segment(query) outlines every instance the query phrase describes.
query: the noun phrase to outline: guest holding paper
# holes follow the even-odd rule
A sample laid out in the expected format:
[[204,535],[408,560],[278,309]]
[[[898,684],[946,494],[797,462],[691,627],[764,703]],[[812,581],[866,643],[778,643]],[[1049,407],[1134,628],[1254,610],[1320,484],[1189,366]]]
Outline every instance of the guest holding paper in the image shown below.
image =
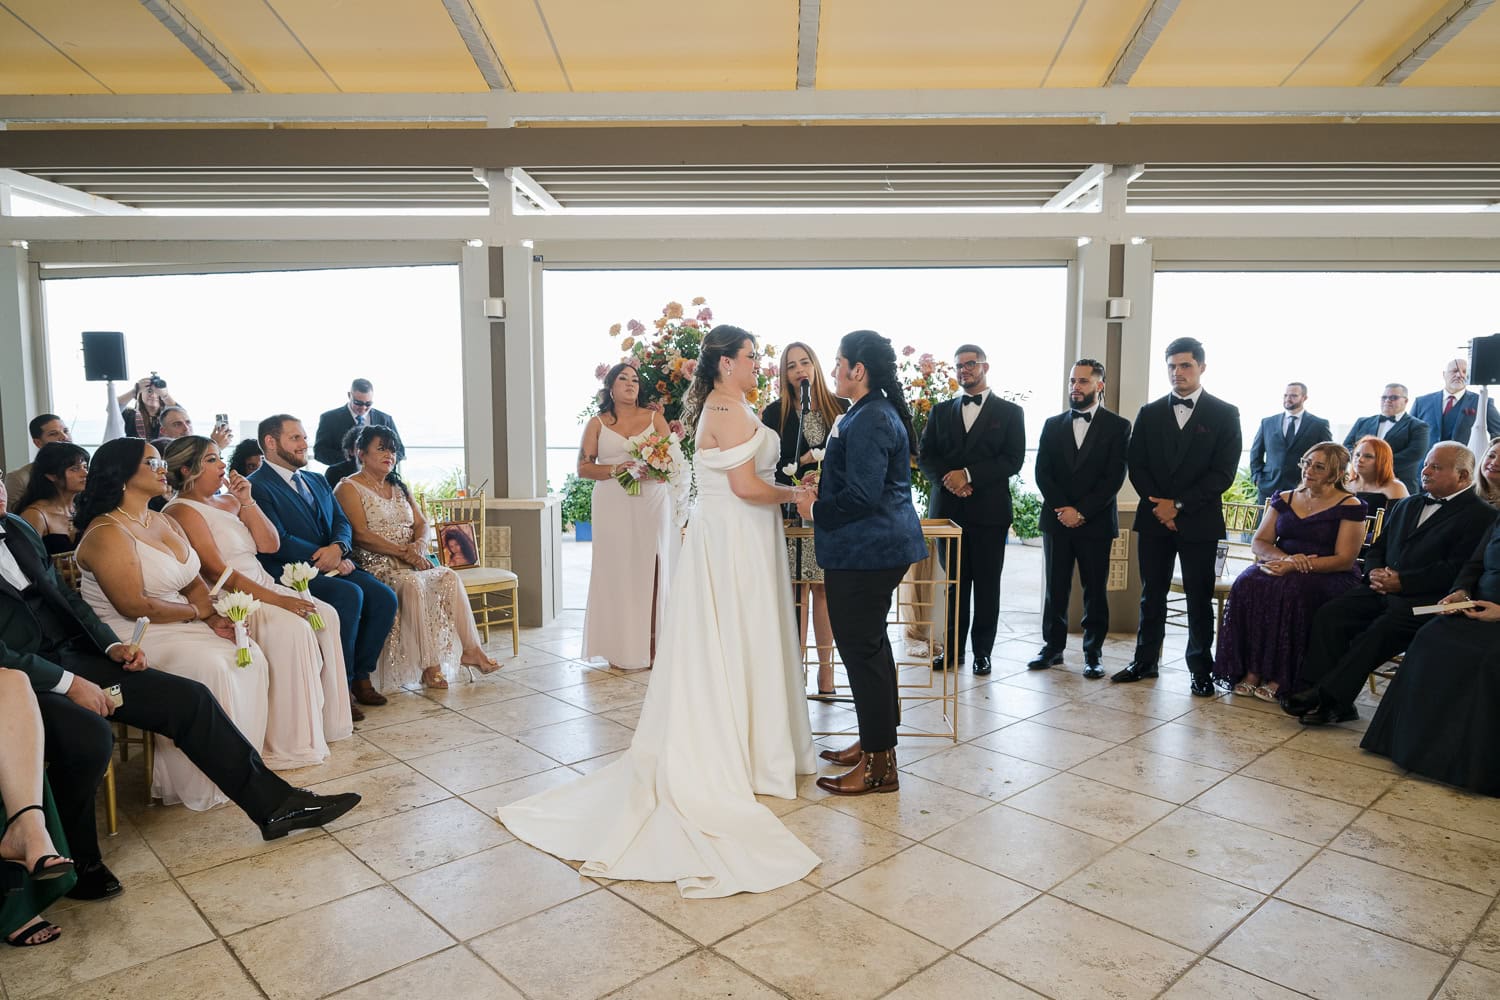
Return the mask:
[[857,795],[898,790],[896,753],[899,700],[896,667],[886,625],[893,594],[910,565],[926,557],[927,549],[911,497],[910,468],[918,447],[896,369],[896,356],[890,340],[866,329],[847,334],[840,343],[834,370],[837,395],[853,403],[831,430],[816,494],[800,494],[797,503],[801,515],[813,521],[818,563],[823,569],[833,635],[853,692],[860,738],[842,751],[824,751],[821,756],[852,769],[841,776],[818,778],[818,786],[836,795]]
[[1350,456],[1342,446],[1327,442],[1311,446],[1300,459],[1301,482],[1297,489],[1275,494],[1250,546],[1257,562],[1243,571],[1231,586],[1219,634],[1213,676],[1233,688],[1234,693],[1276,703],[1280,690],[1294,688],[1294,669],[1303,659],[1314,613],[1325,603],[1361,582],[1355,563],[1364,540],[1366,505],[1340,484]]
[[[247,621],[248,632],[265,654],[270,669],[269,718],[262,756],[273,771],[320,764],[328,755],[328,743],[351,736],[352,726],[337,612],[329,603],[305,598],[277,583],[260,564],[256,555],[275,551],[281,546],[278,533],[253,500],[249,480],[228,470],[219,447],[203,436],[179,437],[166,451],[168,482],[178,493],[164,511],[183,529],[200,560],[202,578],[211,585],[223,578],[221,592],[241,591],[260,601],[262,606]],[[316,611],[325,627],[316,631],[307,620]]]
[[69,443],[48,443],[39,451],[26,489],[15,505],[15,511],[33,527],[42,539],[50,556],[73,551],[77,543],[77,535],[73,524],[75,499],[87,482],[89,455],[82,447]]

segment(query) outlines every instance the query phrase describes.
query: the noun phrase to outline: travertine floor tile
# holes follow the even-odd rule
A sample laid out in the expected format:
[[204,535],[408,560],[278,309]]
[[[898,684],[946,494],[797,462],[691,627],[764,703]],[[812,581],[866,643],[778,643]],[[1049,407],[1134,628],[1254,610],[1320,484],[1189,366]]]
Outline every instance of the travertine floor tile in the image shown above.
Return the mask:
[[700,951],[609,995],[609,1000],[775,1000],[783,995],[743,972],[725,959],[710,952]]
[[1000,804],[978,814],[927,840],[927,845],[1036,888],[1047,890],[1112,848],[1113,843]]
[[1030,720],[1023,720],[998,731],[979,737],[972,741],[975,745],[1058,769],[1066,769],[1110,749],[1115,743],[1043,725]]
[[522,996],[466,948],[453,947],[366,981],[336,994],[337,1000],[390,1000],[394,998],[434,997],[444,1000],[522,1000]]
[[1500,994],[1500,973],[1467,963],[1461,962],[1452,971],[1433,1000],[1491,1000]]
[[1500,840],[1500,798],[1473,794],[1433,782],[1415,778],[1406,778],[1393,786],[1373,807],[1379,811],[1493,840]]
[[546,694],[533,691],[524,696],[465,710],[466,716],[500,733],[513,737],[525,731],[568,720],[586,717],[588,713],[583,709],[558,700]]
[[1162,724],[1162,720],[1079,701],[1074,701],[1031,718],[1033,722],[1117,743],[1131,739]]
[[561,763],[570,764],[627,748],[634,734],[632,730],[597,716],[589,716],[525,731],[516,738],[531,748]]
[[950,955],[923,971],[886,996],[885,1000],[957,1000],[961,998],[984,998],[988,1000],[1040,1000],[1040,995],[977,964],[957,955]]
[[576,779],[579,773],[567,767],[558,766],[548,770],[467,793],[461,797],[492,818],[500,807]]
[[1117,842],[1127,839],[1173,810],[1171,803],[1064,772],[1007,800],[1008,805],[1090,834]]
[[992,712],[1019,719],[1036,715],[1067,703],[1066,698],[1002,682],[973,687],[958,693],[959,701]]
[[382,706],[361,706],[366,717],[364,722],[356,724],[356,735],[366,736],[378,729],[426,718],[439,718],[449,713],[442,706],[412,691],[401,690],[386,693],[388,703]]
[[683,899],[675,883],[652,883],[636,881],[618,881],[610,883],[610,890],[640,908],[649,912],[701,944],[712,944],[814,893],[816,889],[804,879],[764,893],[739,893],[732,896],[707,899]]
[[336,833],[335,837],[352,853],[386,880],[392,880],[503,844],[514,839],[491,813],[483,812],[461,799],[451,798]]
[[990,801],[911,774],[901,776],[899,789],[896,793],[845,797],[832,796],[824,800],[822,805],[848,814],[911,839],[921,840],[988,807]]
[[589,667],[578,661],[559,659],[512,672],[507,667],[507,679],[539,691],[551,691],[575,686],[582,683],[597,682],[611,677],[609,672]]
[[930,755],[911,765],[903,765],[903,770],[916,775],[968,793],[998,802],[1052,776],[1056,771],[1049,767],[999,753],[971,744],[962,744]]
[[279,772],[279,776],[294,786],[303,787],[388,765],[395,762],[396,758],[368,741],[357,731],[352,737],[329,744],[330,754],[321,764],[292,770]]
[[422,695],[430,700],[456,711],[465,712],[472,708],[505,700],[534,694],[536,690],[509,679],[510,669],[503,668],[497,672],[479,677],[472,683],[464,680],[451,684],[448,689],[422,689]]
[[1491,841],[1371,810],[1363,814],[1329,846],[1336,850],[1418,875],[1488,894],[1500,893],[1500,853]]
[[152,1000],[199,1000],[203,995],[203,983],[213,983],[214,996],[219,1000],[258,1000],[262,995],[240,967],[222,941],[210,942],[67,988],[64,992],[48,994],[47,1000],[128,1000],[135,997],[148,997]]
[[1306,727],[1283,745],[1287,749],[1316,755],[1377,770],[1400,774],[1402,769],[1389,759],[1362,749],[1358,746],[1363,733],[1350,730],[1343,726]]
[[1495,907],[1479,927],[1472,941],[1464,951],[1463,958],[1467,961],[1500,973],[1500,907]]
[[1301,994],[1211,959],[1204,959],[1192,968],[1162,996],[1162,1000],[1300,1000]]
[[226,936],[377,885],[382,880],[336,841],[326,836],[293,845],[284,850],[260,855],[183,877],[180,884],[220,935]]
[[520,842],[516,841],[398,880],[393,885],[462,941],[596,889],[596,883],[579,875],[573,868]]
[[399,759],[405,760],[466,745],[494,739],[494,732],[487,727],[455,713],[446,713],[436,718],[415,720],[370,731],[364,734],[369,742]]
[[644,700],[647,688],[622,677],[608,676],[602,679],[550,691],[549,696],[589,712],[598,714],[623,708],[639,706]]
[[1246,737],[1219,732],[1208,732],[1175,722],[1170,722],[1131,740],[1126,745],[1221,770],[1234,771],[1250,763],[1279,742],[1279,738],[1266,739],[1255,737]]
[[1173,691],[1159,686],[1147,686],[1140,684],[1106,684],[1093,694],[1084,694],[1083,702],[1150,717],[1163,721],[1174,719],[1197,709],[1199,700],[1186,693]]
[[1334,837],[1361,811],[1359,807],[1234,774],[1189,803],[1194,808],[1286,836],[1320,845],[1325,844]]
[[1285,748],[1280,746],[1243,769],[1242,775],[1360,806],[1368,806],[1397,780],[1396,775]]
[[1319,851],[1316,846],[1188,808],[1177,810],[1128,842],[1131,848],[1263,893],[1270,893]]
[[[965,740],[1000,729],[1017,721],[1015,717],[992,711],[964,702],[958,702],[957,714],[958,739]],[[944,720],[943,706],[936,702],[926,702],[903,710],[902,726],[928,732],[951,732],[951,723]]]
[[828,886],[870,866],[911,845],[911,840],[845,813],[818,805],[800,809],[789,814],[782,820],[788,829],[823,860],[806,878],[808,882],[820,886]]
[[404,764],[396,763],[382,768],[315,785],[312,790],[320,794],[331,794],[351,791],[360,793],[363,799],[357,807],[327,826],[327,830],[340,830],[379,819],[449,797],[449,792]]
[[461,794],[556,767],[556,762],[508,737],[503,737],[409,759],[408,763],[412,768],[455,794]]
[[1120,746],[1076,766],[1071,772],[1105,783],[1176,803],[1185,802],[1227,777],[1227,772],[1129,746]]
[[[141,812],[132,819],[132,823],[151,849],[172,874],[179,876],[243,858],[274,851],[304,840],[323,835],[321,830],[300,831],[271,842],[264,841],[259,829],[243,812],[230,804],[207,812],[193,812],[182,806],[158,806]],[[352,811],[357,814],[362,806]]]

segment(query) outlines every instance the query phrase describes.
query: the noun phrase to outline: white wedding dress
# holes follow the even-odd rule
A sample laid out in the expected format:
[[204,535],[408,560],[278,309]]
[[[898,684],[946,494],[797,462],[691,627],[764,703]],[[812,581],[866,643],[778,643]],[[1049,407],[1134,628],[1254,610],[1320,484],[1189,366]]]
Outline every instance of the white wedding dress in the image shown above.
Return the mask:
[[498,810],[498,816],[514,836],[562,858],[583,861],[582,874],[614,879],[675,882],[684,898],[705,898],[771,890],[804,877],[820,861],[754,795],[796,798],[796,775],[816,772],[796,637],[779,508],[740,501],[730,489],[727,471],[753,459],[757,476],[771,483],[779,448],[777,436],[759,423],[754,437],[735,448],[699,450],[695,460],[699,496],[676,567],[653,672],[632,744],[622,757],[598,771]]

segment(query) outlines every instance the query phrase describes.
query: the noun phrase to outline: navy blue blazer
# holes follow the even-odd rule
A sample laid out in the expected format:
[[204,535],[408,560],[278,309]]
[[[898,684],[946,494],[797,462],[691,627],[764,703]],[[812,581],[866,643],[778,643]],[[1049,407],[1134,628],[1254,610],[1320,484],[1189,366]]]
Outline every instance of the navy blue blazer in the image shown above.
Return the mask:
[[[1456,441],[1466,446],[1478,414],[1478,393],[1467,389],[1446,416],[1442,412],[1445,405],[1446,391],[1440,391],[1417,397],[1413,402],[1410,414],[1426,423],[1432,430],[1431,443],[1442,441]],[[1500,434],[1500,414],[1492,398],[1486,411],[1487,438]]]
[[[1430,428],[1425,422],[1407,414],[1395,423],[1384,439],[1393,451],[1394,474],[1407,488],[1409,493],[1420,492],[1419,474],[1428,449]],[[1357,419],[1343,442],[1345,448],[1352,452],[1358,440],[1366,436],[1379,436],[1380,414]]]
[[352,547],[352,529],[323,475],[300,470],[298,474],[306,484],[313,498],[315,509],[310,507],[267,461],[249,476],[253,498],[280,534],[281,546],[277,552],[259,555],[262,566],[278,581],[284,564],[290,562],[311,562],[314,550],[339,542],[347,548]]
[[911,461],[906,429],[893,405],[882,394],[871,392],[861,399],[839,420],[837,433],[828,439],[819,486],[819,498],[812,506],[816,560],[822,568],[835,570],[873,570],[907,566],[926,558],[927,550],[911,495],[910,474]]
[[1252,441],[1249,458],[1251,478],[1256,483],[1261,503],[1274,493],[1296,488],[1300,482],[1299,460],[1312,445],[1333,440],[1328,420],[1303,411],[1297,418],[1297,430],[1289,447],[1283,435],[1285,412],[1264,418],[1258,426]]

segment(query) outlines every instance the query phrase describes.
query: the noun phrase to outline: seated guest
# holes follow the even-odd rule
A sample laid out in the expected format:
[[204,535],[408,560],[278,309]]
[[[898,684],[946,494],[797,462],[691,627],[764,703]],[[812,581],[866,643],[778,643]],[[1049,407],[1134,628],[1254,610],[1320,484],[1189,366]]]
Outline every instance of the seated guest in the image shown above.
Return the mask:
[[1366,436],[1375,436],[1385,441],[1392,449],[1395,475],[1410,492],[1417,491],[1419,468],[1428,446],[1430,429],[1427,424],[1406,412],[1409,391],[1400,383],[1388,383],[1380,398],[1380,413],[1356,420],[1343,442],[1345,449],[1352,449],[1354,442]]
[[40,534],[50,556],[72,551],[77,544],[73,523],[74,499],[87,482],[89,457],[85,449],[70,443],[49,443],[39,451],[28,487],[15,505],[15,510]]
[[[345,456],[339,451],[345,435],[350,428],[362,428],[366,426],[385,426],[397,432],[398,448],[400,440],[395,421],[388,413],[374,408],[374,386],[368,379],[356,378],[351,384],[346,403],[321,414],[317,426],[314,439],[314,458],[326,466],[338,464]],[[404,446],[398,453],[398,461],[405,458]]]
[[[0,643],[0,662],[26,674],[37,699],[46,732],[45,756],[58,813],[80,879],[68,897],[93,901],[120,893],[120,883],[101,860],[95,816],[95,797],[111,757],[113,738],[108,719],[167,737],[255,822],[268,842],[297,830],[330,823],[361,801],[356,793],[325,797],[292,787],[268,770],[204,685],[148,667],[146,653],[122,643],[51,566],[41,540],[25,521],[6,513],[6,494],[0,485]],[[145,447],[139,439],[125,439],[107,447]],[[118,703],[102,689],[118,685]]]
[[396,470],[400,441],[390,428],[377,425],[364,428],[357,438],[360,473],[341,482],[335,495],[352,529],[357,563],[392,589],[398,597],[399,613],[387,639],[381,660],[384,687],[397,688],[420,678],[426,688],[446,689],[445,672],[459,664],[488,674],[501,666],[484,652],[464,586],[454,570],[433,566],[426,556],[426,522]]
[[1480,463],[1480,469],[1476,487],[1481,497],[1492,506],[1500,507],[1500,436],[1490,439],[1488,448]]
[[[168,481],[177,494],[165,510],[183,530],[201,562],[201,577],[212,584],[229,568],[231,572],[222,589],[246,592],[263,603],[247,622],[248,631],[267,658],[271,675],[266,736],[260,753],[268,766],[277,771],[321,763],[328,755],[327,743],[348,737],[353,731],[337,611],[324,601],[309,600],[276,582],[259,563],[258,552],[274,552],[281,546],[277,532],[252,499],[249,481],[228,471],[218,447],[206,437],[190,436],[177,439],[167,451]],[[324,628],[315,632],[305,619],[315,611],[322,617]]]
[[263,453],[258,441],[246,439],[239,442],[233,450],[229,463],[230,470],[242,476],[248,477],[254,471],[259,468],[263,461]]
[[1349,467],[1349,474],[1345,487],[1366,503],[1370,513],[1388,506],[1395,501],[1410,496],[1407,487],[1395,475],[1393,450],[1387,442],[1373,435],[1365,435],[1356,442]]
[[19,947],[39,946],[59,938],[62,930],[39,915],[72,888],[76,881],[74,860],[62,856],[63,833],[44,775],[44,731],[35,696],[27,676],[18,670],[0,668],[0,810],[5,817],[4,834],[0,841],[0,932],[8,944]]
[[1386,691],[1360,746],[1387,757],[1411,772],[1484,794],[1500,797],[1500,637],[1500,533],[1493,526],[1455,581],[1453,590],[1441,603],[1474,600],[1477,606],[1436,616],[1429,626],[1422,628],[1408,646],[1399,671]]
[[1431,449],[1422,470],[1423,494],[1398,501],[1391,510],[1380,538],[1371,545],[1365,560],[1364,583],[1331,600],[1315,614],[1306,656],[1296,676],[1305,689],[1284,699],[1283,708],[1309,726],[1358,719],[1353,701],[1371,671],[1404,649],[1428,619],[1411,615],[1411,607],[1434,604],[1451,591],[1454,579],[1496,517],[1496,511],[1480,499],[1473,487],[1474,457],[1463,445],[1442,441]]
[[1251,544],[1256,561],[1235,579],[1226,602],[1215,659],[1214,677],[1233,686],[1233,693],[1275,702],[1281,688],[1292,689],[1292,670],[1301,662],[1314,613],[1325,603],[1361,582],[1354,565],[1363,542],[1366,505],[1347,491],[1340,482],[1349,459],[1348,452],[1336,443],[1313,444],[1300,460],[1302,476],[1299,488],[1276,494]]
[[345,434],[341,444],[345,460],[329,467],[325,470],[324,474],[330,486],[335,488],[344,478],[356,474],[359,469],[357,453],[355,442],[361,429],[361,426],[353,426]]
[[[264,655],[251,641],[252,664],[237,667],[233,623],[214,611],[208,589],[199,576],[201,563],[177,522],[149,511],[147,501],[168,492],[165,465],[152,446],[138,438],[122,438],[103,444],[95,454],[87,487],[79,496],[76,520],[81,536],[77,553],[83,597],[101,621],[118,636],[131,636],[139,616],[150,620],[139,646],[161,670],[202,683],[252,747],[261,747],[266,733],[268,673]],[[195,810],[207,810],[228,800],[228,796],[176,746],[158,740],[151,792],[168,804],[180,802]]]
[[[1478,416],[1479,395],[1468,388],[1468,359],[1454,358],[1447,363],[1442,374],[1445,388],[1416,398],[1412,405],[1412,415],[1430,425],[1433,441],[1455,441],[1466,445]],[[1500,435],[1500,412],[1491,398],[1487,404],[1485,415],[1486,437]]]
[[[27,426],[34,446],[39,450],[49,443],[72,443],[69,430],[60,417],[54,414],[46,413],[33,418]],[[4,482],[8,495],[14,498],[21,497],[25,492],[31,473],[32,465],[28,464],[13,470],[4,476]]]
[[[193,422],[187,411],[181,405],[171,405],[162,410],[160,417],[160,433],[158,439],[152,442],[155,447],[165,450],[159,439],[174,440],[194,433]],[[227,425],[216,423],[209,436],[219,448],[227,448],[234,435]]]

